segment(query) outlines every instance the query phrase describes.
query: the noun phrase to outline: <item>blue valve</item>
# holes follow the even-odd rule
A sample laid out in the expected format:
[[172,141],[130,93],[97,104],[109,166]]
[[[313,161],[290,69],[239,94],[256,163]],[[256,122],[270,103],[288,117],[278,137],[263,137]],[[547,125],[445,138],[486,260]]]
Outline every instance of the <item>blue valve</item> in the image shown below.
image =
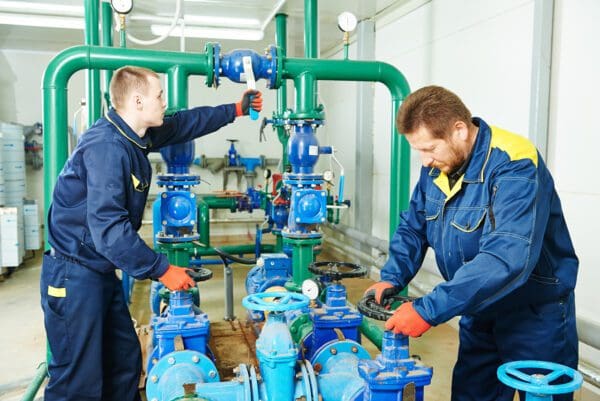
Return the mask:
[[[529,360],[506,363],[500,366],[497,371],[497,375],[500,381],[510,387],[526,392],[526,401],[551,401],[553,394],[560,394],[573,392],[581,386],[583,379],[580,373],[569,367],[559,364],[550,362]],[[558,384],[550,384],[550,383],[564,376],[571,378],[570,382]],[[521,371],[521,369],[536,370],[541,370],[548,373],[541,373],[527,374]]]
[[[250,106],[249,111],[249,115],[252,121],[253,120],[257,120],[259,117],[259,112]],[[251,104],[254,97],[254,95],[250,96],[250,104]]]
[[309,305],[309,299],[304,295],[299,293],[287,292],[264,292],[260,293],[252,294],[243,298],[242,305],[249,310],[254,310],[280,312],[291,310],[301,309]]

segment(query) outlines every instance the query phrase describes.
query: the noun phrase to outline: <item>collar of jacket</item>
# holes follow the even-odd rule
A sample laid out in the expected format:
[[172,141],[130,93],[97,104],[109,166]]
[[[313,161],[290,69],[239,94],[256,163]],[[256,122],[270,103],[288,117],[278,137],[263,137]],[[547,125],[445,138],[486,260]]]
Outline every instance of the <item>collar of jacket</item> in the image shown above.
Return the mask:
[[106,119],[113,125],[114,125],[118,132],[131,142],[141,149],[147,149],[149,145],[148,141],[144,138],[140,138],[127,124],[117,113],[112,107],[106,115]]
[[[463,180],[464,183],[482,183],[484,180],[484,170],[489,157],[491,141],[491,129],[485,121],[475,116],[472,120],[474,124],[478,126],[479,130],[477,136],[472,152],[471,159],[466,169]],[[440,174],[440,170],[436,168],[430,168],[429,175],[434,178],[438,177]]]

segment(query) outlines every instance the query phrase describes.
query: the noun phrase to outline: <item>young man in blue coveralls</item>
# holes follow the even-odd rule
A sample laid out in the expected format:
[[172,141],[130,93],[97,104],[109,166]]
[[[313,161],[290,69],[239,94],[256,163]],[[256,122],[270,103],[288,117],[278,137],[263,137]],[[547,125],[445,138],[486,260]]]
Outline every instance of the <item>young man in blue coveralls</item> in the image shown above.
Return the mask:
[[258,110],[262,108],[261,92],[247,90],[239,102],[215,107],[199,107],[165,117],[165,102],[159,76],[151,70],[135,67],[123,67],[115,72],[110,85],[113,108],[84,133],[57,180],[48,217],[48,239],[52,249],[44,255],[41,277],[41,298],[48,340],[52,356],[48,368],[50,379],[45,392],[45,401],[130,401],[139,400],[138,385],[142,364],[140,347],[115,269],[120,269],[137,279],[158,278],[169,290],[185,290],[196,285],[183,268],[170,265],[165,255],[157,253],[147,246],[138,234],[151,180],[151,168],[147,154],[164,146],[188,141],[215,131],[249,112],[250,107]]
[[[420,154],[423,166],[408,209],[401,216],[401,221],[391,241],[389,259],[381,271],[381,280],[365,291],[380,303],[387,296],[407,286],[420,268],[428,246],[434,250],[438,268],[445,281],[435,287],[429,294],[401,306],[385,324],[386,329],[417,338],[432,327],[461,314],[459,355],[453,372],[452,401],[513,401],[514,391],[497,381],[496,370],[503,363],[516,360],[540,360],[560,363],[576,369],[578,360],[578,342],[575,321],[574,293],[578,264],[552,177],[535,147],[525,138],[488,124],[480,118],[472,118],[470,112],[455,94],[441,87],[428,86],[406,97],[397,114],[397,129],[404,134],[412,149]],[[572,394],[554,396],[554,400],[572,400]]]

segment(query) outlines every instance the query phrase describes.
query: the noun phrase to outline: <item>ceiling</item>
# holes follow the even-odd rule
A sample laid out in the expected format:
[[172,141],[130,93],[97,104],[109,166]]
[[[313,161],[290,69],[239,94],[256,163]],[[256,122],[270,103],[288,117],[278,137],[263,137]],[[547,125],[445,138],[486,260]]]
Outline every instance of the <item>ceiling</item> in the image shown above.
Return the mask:
[[[287,14],[288,44],[288,55],[294,57],[303,57],[304,16],[304,0],[182,0],[182,9],[180,14],[186,18],[195,16],[226,17],[242,20],[256,20],[255,28],[260,31],[260,25],[264,25],[264,38],[258,41],[225,39],[186,38],[184,46],[186,51],[203,51],[205,42],[220,42],[224,51],[239,48],[248,48],[260,50],[275,42],[275,22],[272,16],[276,12]],[[326,53],[340,45],[342,38],[342,34],[337,27],[337,16],[344,11],[349,11],[355,14],[359,20],[372,17],[382,12],[396,7],[409,1],[407,0],[320,0],[318,4],[319,38],[321,53]],[[3,22],[0,26],[0,48],[11,49],[58,51],[71,46],[83,44],[83,29],[73,29],[8,25]],[[27,16],[36,15],[52,19],[58,16],[67,17],[82,24],[83,0],[28,0],[24,2],[0,0],[0,17],[16,13]],[[150,25],[158,23],[169,24],[176,10],[176,0],[134,0],[134,10],[128,15],[127,31],[138,38],[147,40],[155,37],[150,30]],[[176,37],[170,37],[160,43],[146,48],[166,50],[181,50],[181,40]],[[27,4],[23,9],[15,10],[15,4]],[[221,27],[240,28],[239,26],[231,26],[220,21]],[[134,48],[145,47],[136,45],[129,41],[126,46]],[[187,22],[184,31],[192,26],[192,21]],[[115,45],[118,45],[118,33],[114,34]],[[64,25],[76,26],[76,23],[65,22]],[[60,6],[72,6],[66,8]]]

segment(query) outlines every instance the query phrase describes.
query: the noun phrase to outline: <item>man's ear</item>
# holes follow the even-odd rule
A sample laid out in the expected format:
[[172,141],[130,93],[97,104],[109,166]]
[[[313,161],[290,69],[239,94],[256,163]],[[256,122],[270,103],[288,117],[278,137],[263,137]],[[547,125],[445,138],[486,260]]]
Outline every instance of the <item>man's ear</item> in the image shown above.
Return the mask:
[[458,134],[458,138],[463,141],[467,141],[469,137],[469,132],[468,125],[464,122],[459,120],[455,122],[454,127],[455,130]]
[[137,110],[142,110],[143,106],[143,103],[142,99],[140,95],[134,95],[134,99],[135,105]]

